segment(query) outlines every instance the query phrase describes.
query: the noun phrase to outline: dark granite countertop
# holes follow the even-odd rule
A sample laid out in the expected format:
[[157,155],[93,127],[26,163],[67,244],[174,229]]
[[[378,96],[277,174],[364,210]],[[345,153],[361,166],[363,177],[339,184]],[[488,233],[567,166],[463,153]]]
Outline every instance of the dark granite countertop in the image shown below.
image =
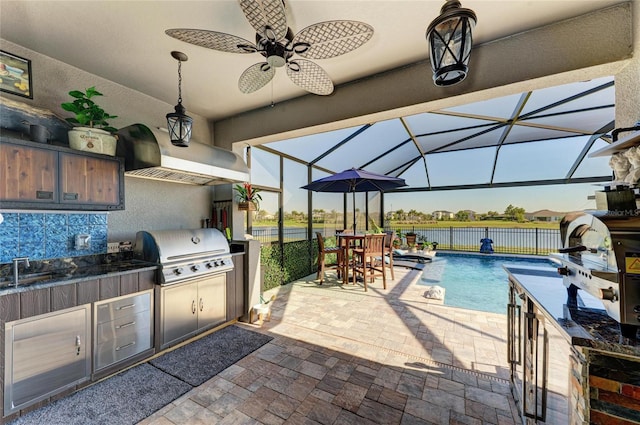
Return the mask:
[[0,277],[0,296],[14,293],[46,288],[58,285],[99,278],[109,277],[127,273],[138,272],[157,269],[159,265],[143,261],[130,259],[130,260],[117,261],[108,263],[94,264],[90,264],[72,267],[44,268],[40,267],[38,271],[33,273],[25,273],[21,275],[21,279],[25,282],[16,287],[12,286],[12,276],[8,276]]
[[635,339],[625,338],[621,334],[618,322],[608,316],[601,301],[582,290],[578,290],[578,295],[575,300],[569,298],[561,277],[554,271],[533,268],[505,267],[510,279],[520,286],[534,303],[540,308],[544,315],[560,332],[570,344],[620,354],[640,357],[640,331]]

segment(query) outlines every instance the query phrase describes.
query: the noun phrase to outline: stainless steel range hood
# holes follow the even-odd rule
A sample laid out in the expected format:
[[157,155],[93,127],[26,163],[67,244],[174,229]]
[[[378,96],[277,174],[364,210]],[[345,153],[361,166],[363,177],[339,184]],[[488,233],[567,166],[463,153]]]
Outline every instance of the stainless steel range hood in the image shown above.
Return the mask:
[[118,131],[118,142],[116,155],[125,158],[125,174],[136,177],[196,185],[211,185],[249,181],[249,170],[242,158],[233,152],[220,148],[191,141],[190,147],[177,147],[171,144],[169,133],[163,129],[154,129],[141,124],[133,124]]

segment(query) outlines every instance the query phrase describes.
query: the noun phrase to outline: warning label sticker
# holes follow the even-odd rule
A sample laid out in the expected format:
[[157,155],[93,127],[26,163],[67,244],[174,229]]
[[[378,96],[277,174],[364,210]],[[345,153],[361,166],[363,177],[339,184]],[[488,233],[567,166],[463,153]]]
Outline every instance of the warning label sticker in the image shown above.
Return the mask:
[[625,258],[625,272],[629,274],[640,274],[640,253],[626,253]]

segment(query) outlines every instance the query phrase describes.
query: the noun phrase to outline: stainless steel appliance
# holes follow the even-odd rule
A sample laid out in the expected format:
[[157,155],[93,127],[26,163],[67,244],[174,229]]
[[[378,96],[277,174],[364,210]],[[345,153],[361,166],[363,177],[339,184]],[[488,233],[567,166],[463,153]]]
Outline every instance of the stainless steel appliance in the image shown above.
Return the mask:
[[180,282],[199,277],[226,272],[233,269],[233,265],[228,242],[224,236],[218,229],[210,228],[196,229],[165,230],[157,231],[141,231],[137,233],[136,240],[133,250],[134,256],[145,261],[158,263],[161,267],[158,284],[165,285]]
[[213,228],[153,231],[141,231],[137,233],[133,251],[135,257],[161,265],[158,275],[155,307],[159,325],[156,334],[160,339],[157,344],[161,350],[226,321],[227,302],[226,291],[226,273],[234,269],[229,244],[221,232]]
[[174,146],[171,142],[168,132],[163,128],[151,128],[141,124],[134,124],[118,130],[117,156],[125,158],[125,174],[131,176],[150,179],[197,185],[213,185],[223,183],[249,181],[249,170],[243,159],[234,152],[214,146],[198,143],[193,140],[188,148]]
[[6,323],[5,332],[4,415],[9,415],[70,388],[89,379],[91,371],[91,304],[85,304],[80,306]]
[[558,270],[568,291],[570,299],[574,299],[579,288],[601,300],[609,316],[618,321],[623,336],[636,339],[640,324],[640,217],[636,211],[599,211],[570,213],[564,217],[560,224],[560,230],[563,246],[558,253],[552,253],[549,257],[560,262],[562,266]]

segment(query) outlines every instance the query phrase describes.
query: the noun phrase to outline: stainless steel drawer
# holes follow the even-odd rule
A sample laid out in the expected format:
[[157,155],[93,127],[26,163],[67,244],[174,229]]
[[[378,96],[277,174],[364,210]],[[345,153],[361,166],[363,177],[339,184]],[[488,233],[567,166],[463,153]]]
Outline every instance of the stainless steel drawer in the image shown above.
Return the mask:
[[152,347],[151,318],[151,311],[148,310],[137,313],[131,317],[125,317],[114,320],[110,322],[98,324],[96,328],[95,340],[96,344],[95,353],[95,371],[118,362]]
[[124,296],[95,303],[94,314],[94,372],[151,348],[153,344],[153,289],[142,292]]
[[96,303],[96,324],[110,322],[116,319],[124,317],[131,317],[140,312],[149,310],[151,305],[151,291],[147,291],[136,295],[129,295],[98,303]]

